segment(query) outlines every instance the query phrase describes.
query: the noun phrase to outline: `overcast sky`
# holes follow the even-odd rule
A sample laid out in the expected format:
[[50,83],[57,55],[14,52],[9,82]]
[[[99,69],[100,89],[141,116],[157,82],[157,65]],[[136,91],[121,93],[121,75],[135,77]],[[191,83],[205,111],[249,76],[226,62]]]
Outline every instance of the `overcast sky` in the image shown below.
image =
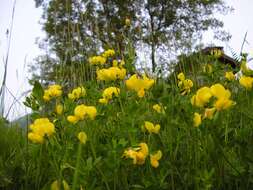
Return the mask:
[[[7,94],[6,101],[6,109],[7,111],[14,99],[10,96],[10,92],[16,97],[20,97],[22,93],[26,91],[30,88],[27,81],[28,81],[29,76],[27,72],[27,66],[40,52],[37,45],[35,44],[36,38],[43,38],[44,34],[41,30],[41,26],[39,22],[42,13],[41,9],[35,8],[34,0],[17,0],[15,10],[14,20],[8,66],[7,79],[7,86],[10,91]],[[252,9],[253,5],[253,0],[226,0],[226,2],[234,8],[234,12],[221,18],[225,24],[223,28],[232,34],[232,38],[228,45],[238,52],[239,52],[245,33],[248,32],[247,40],[250,44],[245,46],[244,50],[253,56],[253,22],[252,24],[253,13]],[[6,57],[7,45],[6,32],[10,27],[12,11],[14,0],[0,0],[0,82],[2,82],[4,59]],[[16,104],[9,117],[10,118],[17,117],[25,113],[24,107]],[[224,46],[228,54],[229,52],[224,43],[213,40],[211,34],[206,33],[203,39],[205,44],[213,42],[213,43]]]

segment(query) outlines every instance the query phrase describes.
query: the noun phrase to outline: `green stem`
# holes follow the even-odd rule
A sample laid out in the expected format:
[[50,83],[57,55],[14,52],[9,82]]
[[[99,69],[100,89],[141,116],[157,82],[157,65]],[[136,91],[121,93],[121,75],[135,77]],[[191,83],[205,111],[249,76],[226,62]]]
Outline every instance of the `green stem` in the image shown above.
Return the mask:
[[72,190],[75,190],[77,185],[78,175],[80,162],[82,149],[82,144],[80,143],[79,142],[78,149],[76,163],[75,171],[73,179],[73,183]]
[[[104,184],[105,182],[106,188],[107,190],[111,190],[110,189],[108,182],[104,179],[106,179],[105,176],[102,171],[99,167],[96,167],[96,168],[102,177]],[[90,141],[91,150],[93,155],[94,159],[96,159],[96,154],[95,150],[93,146],[93,143]]]
[[42,155],[43,147],[43,143],[40,147],[39,159],[38,166],[36,174],[36,181],[35,179],[37,188],[35,189],[41,189],[39,188],[40,182],[38,181],[39,179],[41,166],[42,160]]

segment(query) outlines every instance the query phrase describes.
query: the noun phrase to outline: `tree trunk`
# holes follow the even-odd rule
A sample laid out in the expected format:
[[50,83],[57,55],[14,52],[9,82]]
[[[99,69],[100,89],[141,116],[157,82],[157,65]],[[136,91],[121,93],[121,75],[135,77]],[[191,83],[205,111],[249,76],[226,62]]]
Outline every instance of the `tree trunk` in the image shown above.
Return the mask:
[[155,45],[153,41],[152,39],[152,42],[151,49],[152,47],[151,52],[152,67],[152,72],[155,72],[156,67],[155,58]]

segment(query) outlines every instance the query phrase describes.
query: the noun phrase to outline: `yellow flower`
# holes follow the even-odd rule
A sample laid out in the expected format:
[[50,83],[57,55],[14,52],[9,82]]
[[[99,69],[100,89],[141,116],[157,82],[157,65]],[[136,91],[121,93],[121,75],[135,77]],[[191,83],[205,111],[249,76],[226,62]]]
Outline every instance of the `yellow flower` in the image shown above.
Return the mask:
[[93,106],[86,106],[86,112],[90,119],[94,120],[97,114],[97,111],[95,107]]
[[61,104],[57,104],[55,110],[55,112],[59,115],[61,115],[63,112],[63,105]]
[[162,157],[162,153],[161,150],[158,150],[155,154],[151,154],[150,157],[151,166],[155,168],[157,168],[159,165],[159,161]]
[[74,114],[76,118],[77,116],[78,120],[82,120],[85,119],[86,115],[87,116],[91,119],[94,120],[96,116],[97,112],[96,108],[93,106],[87,106],[83,104],[76,106],[75,110],[74,108]]
[[86,106],[84,104],[76,106],[75,110],[74,108],[74,112],[75,118],[76,116],[79,120],[83,120],[85,118],[86,114]]
[[47,88],[49,89],[44,90],[44,94],[43,97],[44,101],[49,101],[52,99],[50,98],[57,97],[58,97],[62,95],[62,89],[60,88],[63,88],[59,85],[51,85]]
[[108,102],[108,100],[104,98],[100,98],[102,99],[99,99],[99,103],[103,104],[107,104]]
[[44,137],[40,135],[33,132],[29,132],[28,135],[28,139],[32,141],[33,143],[37,143],[42,144],[44,140],[43,138]]
[[235,80],[235,76],[231,70],[230,72],[226,72],[225,74],[225,78],[229,80],[230,81],[231,81]]
[[109,49],[105,51],[102,55],[102,56],[106,58],[111,57],[115,55],[115,51],[113,49]]
[[71,115],[67,117],[67,120],[71,123],[75,124],[79,121],[78,117],[74,116],[75,115]]
[[129,148],[129,149],[124,151],[123,156],[123,157],[128,158],[134,159],[133,160],[133,164],[136,164],[137,162],[137,151],[136,151],[131,148]]
[[181,72],[181,73],[177,75],[178,80],[179,78],[178,86],[180,90],[182,95],[188,94],[190,91],[190,90],[193,86],[193,82],[189,79],[185,79],[185,77],[184,73]]
[[50,122],[48,118],[40,118],[38,119],[37,119],[30,125],[30,129],[35,133],[41,135],[43,138],[45,135],[50,136],[54,133],[55,133],[55,129],[54,124]]
[[184,81],[185,79],[185,77],[184,72],[183,74],[182,72],[178,74],[177,77],[180,81]]
[[205,109],[204,118],[213,119],[214,114],[216,110],[216,108],[207,108]]
[[55,133],[55,128],[54,124],[50,122],[48,118],[38,118],[40,119],[36,119],[29,127],[31,130],[28,135],[28,139],[35,143],[43,143],[44,139],[43,140],[44,136],[48,136],[49,137]]
[[94,56],[89,58],[89,63],[93,65],[104,65],[106,62],[106,58],[102,56]]
[[134,149],[130,148],[129,149],[124,151],[123,157],[129,158],[133,159],[133,164],[136,164],[141,165],[145,163],[145,160],[147,156],[149,151],[148,148],[147,144],[145,143],[140,143],[138,148]]
[[200,88],[197,92],[196,95],[194,95],[191,99],[191,104],[198,107],[204,107],[205,104],[207,104],[212,96],[212,94],[210,88],[206,87],[204,87]]
[[99,99],[99,102],[105,104],[107,104],[109,100],[111,100],[113,97],[113,95],[117,97],[119,96],[120,90],[119,88],[115,87],[109,87],[104,90],[102,96],[104,97],[101,99]]
[[253,85],[253,78],[251,77],[246,76],[242,76],[239,81],[240,84],[248,90],[251,90]]
[[194,113],[193,124],[194,122],[194,127],[198,127],[201,123],[202,122],[201,119],[201,115],[198,113]]
[[160,129],[160,125],[158,124],[154,125],[152,122],[146,121],[145,120],[145,125],[144,126],[146,130],[150,133],[153,133],[158,134]]
[[220,98],[224,98],[229,99],[231,95],[230,91],[225,89],[224,86],[218,83],[216,84],[211,86],[211,92],[213,96],[219,99]]
[[77,88],[72,90],[72,92],[68,94],[68,98],[72,100],[75,100],[85,96],[86,95],[86,91],[84,87],[77,87]]
[[161,106],[159,104],[155,104],[154,106],[153,104],[153,109],[158,113],[162,113],[162,111],[163,111]]
[[87,136],[85,132],[81,131],[83,132],[79,132],[78,135],[78,137],[79,141],[83,144],[85,144],[87,140]]
[[181,94],[184,95],[190,93],[190,90],[193,86],[193,82],[189,79],[187,79],[183,81],[179,81],[182,82],[182,83],[181,92],[182,90]]
[[43,100],[47,102],[50,101],[51,97],[50,99],[49,91],[47,90],[44,91]]
[[58,180],[55,180],[51,185],[51,190],[60,190],[60,182],[59,184]]
[[137,94],[139,98],[143,98],[145,95],[145,90],[143,88],[141,89],[137,92]]
[[146,143],[140,143],[139,146],[140,146],[140,150],[138,151],[137,158],[137,164],[141,164],[140,165],[145,163],[145,160],[148,155],[149,152],[148,147]]
[[51,190],[62,190],[60,189],[66,190],[70,190],[70,188],[66,181],[64,180],[62,180],[62,184],[61,185],[59,180],[55,180],[51,185]]
[[96,71],[97,76],[97,80],[106,81],[113,81],[118,79],[123,80],[125,78],[126,74],[126,69],[122,68],[115,67],[111,67],[107,69],[101,69]]
[[231,96],[231,92],[223,87],[223,85],[222,85],[218,83],[219,84],[212,85],[211,87],[211,91],[214,97],[218,98],[217,99],[214,105],[214,106],[218,111],[227,109],[236,104],[236,103],[229,99]]
[[145,75],[142,76],[142,78],[137,77],[137,75],[136,74],[132,75],[127,81],[126,79],[126,85],[129,90],[133,90],[137,92],[139,97],[141,98],[144,97],[145,93],[145,90],[148,90],[154,85],[155,81],[155,80],[149,78]]
[[222,97],[224,98],[220,98],[215,102],[214,107],[219,111],[227,109],[236,104],[235,103],[235,102],[227,98]]

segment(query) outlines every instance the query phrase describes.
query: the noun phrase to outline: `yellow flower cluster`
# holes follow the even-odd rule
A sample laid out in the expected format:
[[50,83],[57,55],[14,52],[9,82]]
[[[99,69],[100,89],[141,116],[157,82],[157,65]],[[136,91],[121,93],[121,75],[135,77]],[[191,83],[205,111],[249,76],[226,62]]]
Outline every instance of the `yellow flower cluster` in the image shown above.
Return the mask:
[[178,86],[182,95],[184,95],[190,93],[190,90],[193,86],[193,82],[189,79],[185,79],[185,77],[184,73],[180,72],[182,73],[178,74],[177,78],[179,79],[178,84]]
[[36,119],[29,127],[31,130],[32,131],[28,133],[28,139],[35,143],[43,143],[45,135],[46,136],[51,136],[54,132],[55,134],[55,129],[54,124],[50,122],[48,118],[38,118],[40,119]]
[[102,56],[94,56],[89,58],[89,63],[93,65],[104,65],[106,62],[106,58]]
[[59,85],[52,85],[47,88],[49,89],[44,90],[44,94],[43,97],[44,101],[49,101],[54,97],[58,97],[62,95],[62,87]]
[[145,143],[140,143],[138,148],[132,149],[134,148],[129,148],[129,149],[124,151],[123,157],[128,158],[134,159],[133,160],[133,164],[143,165],[145,163],[146,157],[147,157],[149,152],[148,145]]
[[67,117],[67,120],[70,122],[75,124],[76,123],[81,120],[83,120],[87,117],[88,117],[93,120],[94,120],[97,114],[97,111],[95,107],[93,106],[87,106],[83,104],[76,106],[76,108],[74,110],[74,115],[71,115]]
[[253,85],[253,77],[246,76],[242,76],[239,81],[240,84],[248,90],[251,90]]
[[[236,104],[235,103],[234,101],[230,100],[231,94],[230,90],[225,89],[223,85],[222,85],[218,83],[213,85],[209,88],[210,87],[203,87],[198,90],[196,94],[196,95],[193,96],[191,100],[191,104],[197,107],[205,107],[213,96],[216,99],[213,104],[213,108],[205,108],[205,113],[204,111],[203,119],[207,118],[208,119],[212,119],[215,112],[227,109]],[[193,122],[195,127],[198,127],[201,123],[202,119],[201,115],[198,113],[194,113],[194,115]]]
[[[128,149],[124,151],[123,156],[125,158],[129,158],[133,159],[133,164],[142,165],[144,164],[147,157],[149,153],[149,149],[147,144],[145,143],[140,143],[138,148],[128,148]],[[162,157],[162,152],[163,151],[159,150],[154,154],[150,154],[150,163],[152,167],[157,168],[159,165],[159,161]]]
[[140,98],[144,97],[145,93],[145,90],[148,90],[154,85],[155,81],[156,80],[148,78],[145,74],[140,78],[136,75],[138,74],[136,74],[132,75],[127,81],[126,79],[126,85],[129,90],[133,90],[137,92],[139,98],[140,96]]
[[115,55],[115,51],[113,49],[109,49],[105,51],[102,55],[104,58],[113,57]]
[[103,92],[102,96],[104,97],[100,99],[99,98],[99,102],[103,104],[107,104],[113,97],[114,94],[117,98],[119,96],[120,90],[119,88],[115,87],[110,87],[106,88]]
[[222,84],[216,83],[218,84],[213,85],[209,88],[210,87],[203,87],[198,90],[196,94],[196,95],[193,96],[191,100],[192,105],[199,107],[203,107],[208,103],[212,96],[213,97],[218,98],[214,104],[214,107],[219,111],[221,110],[230,108],[234,103],[233,101],[229,99],[231,95],[230,91],[225,89]]
[[235,102],[231,100],[230,101],[231,93],[231,92],[223,87],[223,85],[219,84],[212,85],[210,89],[213,96],[217,98],[216,103],[215,101],[214,106],[218,111],[227,109],[236,104],[235,103]]
[[104,81],[114,81],[118,79],[123,80],[125,78],[126,74],[126,69],[117,67],[111,67],[107,69],[101,69],[96,71],[97,75],[97,80]]
[[225,78],[230,81],[231,81],[235,80],[235,76],[231,70],[230,72],[226,72],[225,74]]
[[86,95],[86,91],[84,87],[78,87],[74,89],[73,89],[71,93],[68,94],[68,98],[72,100],[75,100],[85,96]]
[[155,124],[155,126],[152,122],[146,121],[145,122],[144,126],[146,130],[150,133],[153,133],[158,134],[160,130],[160,125],[159,124]]

